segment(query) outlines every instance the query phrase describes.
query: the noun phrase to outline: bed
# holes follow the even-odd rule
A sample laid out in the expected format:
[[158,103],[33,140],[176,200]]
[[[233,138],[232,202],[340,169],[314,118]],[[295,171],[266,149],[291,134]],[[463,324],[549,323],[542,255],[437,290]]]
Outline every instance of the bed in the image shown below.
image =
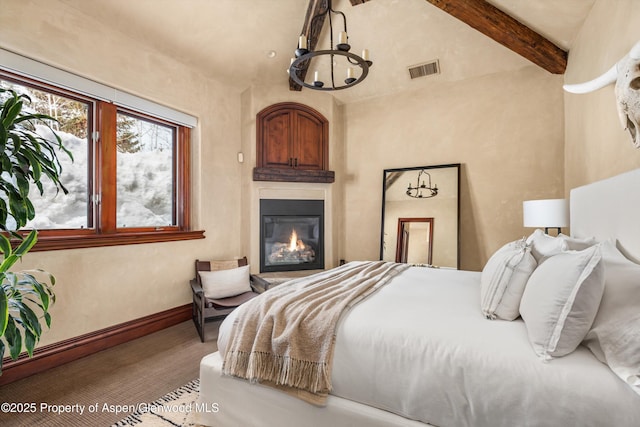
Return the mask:
[[[560,345],[541,353],[534,345],[532,322],[544,309],[520,307],[526,320],[520,317],[514,320],[488,319],[480,305],[485,287],[481,283],[486,273],[417,267],[410,267],[341,316],[337,327],[331,378],[333,387],[324,407],[315,406],[270,387],[221,374],[224,354],[237,311],[233,313],[221,324],[218,342],[219,351],[204,357],[200,367],[200,408],[217,407],[216,411],[197,411],[197,422],[209,426],[362,426],[606,426],[640,426],[640,372],[631,370],[609,354],[605,335],[597,325],[611,325],[617,312],[611,318],[609,306],[638,301],[639,268],[629,261],[640,259],[640,228],[635,224],[640,208],[640,170],[635,170],[609,179],[571,190],[571,238],[580,241],[606,242],[611,253],[617,248],[624,256],[625,269],[633,294],[620,303],[602,268],[602,291],[594,297],[599,305],[589,323],[589,332],[575,349],[559,356]],[[620,338],[637,349],[640,332],[636,328]],[[601,253],[602,243],[573,253]],[[638,326],[638,305],[629,314]],[[544,278],[538,265],[530,277]],[[564,254],[548,258],[542,265],[552,265],[551,260],[559,260]],[[591,255],[584,264],[592,265],[600,255]],[[626,354],[635,364],[637,356]]]

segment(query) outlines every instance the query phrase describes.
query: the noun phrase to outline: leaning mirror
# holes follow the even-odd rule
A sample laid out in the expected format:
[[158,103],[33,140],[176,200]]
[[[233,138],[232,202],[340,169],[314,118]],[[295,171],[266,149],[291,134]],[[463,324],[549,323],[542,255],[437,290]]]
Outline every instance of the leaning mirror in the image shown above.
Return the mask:
[[384,170],[382,197],[382,221],[380,259],[384,260],[414,264],[424,264],[440,267],[459,268],[459,198],[460,164],[415,167]]

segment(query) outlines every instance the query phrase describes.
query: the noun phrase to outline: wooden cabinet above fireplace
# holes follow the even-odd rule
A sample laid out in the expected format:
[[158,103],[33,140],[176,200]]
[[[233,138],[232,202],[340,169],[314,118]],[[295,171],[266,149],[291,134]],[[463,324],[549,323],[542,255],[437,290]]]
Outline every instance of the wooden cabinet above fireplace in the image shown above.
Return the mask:
[[288,102],[271,105],[257,114],[257,163],[253,173],[253,181],[279,181],[332,183],[335,179],[335,173],[328,168],[328,122],[325,117],[315,110],[303,104]]

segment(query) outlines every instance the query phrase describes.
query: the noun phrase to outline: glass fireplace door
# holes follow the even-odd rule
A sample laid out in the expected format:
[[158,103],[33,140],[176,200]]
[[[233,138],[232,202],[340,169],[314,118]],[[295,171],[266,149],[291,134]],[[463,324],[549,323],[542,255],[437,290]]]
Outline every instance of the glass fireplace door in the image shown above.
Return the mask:
[[318,269],[324,269],[323,242],[323,201],[311,200],[280,200],[262,199],[261,204],[261,272]]

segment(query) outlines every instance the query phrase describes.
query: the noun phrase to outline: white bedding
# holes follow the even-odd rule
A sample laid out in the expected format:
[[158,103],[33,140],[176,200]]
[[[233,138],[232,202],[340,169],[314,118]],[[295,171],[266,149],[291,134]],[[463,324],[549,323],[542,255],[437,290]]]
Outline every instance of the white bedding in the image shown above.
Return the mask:
[[[528,340],[524,323],[520,319],[513,322],[483,319],[480,309],[480,273],[463,271],[412,267],[395,278],[386,286],[343,315],[338,328],[332,373],[333,395],[395,413],[407,418],[443,427],[450,426],[640,426],[640,397],[582,346],[568,356],[544,362],[536,356]],[[233,313],[221,324],[218,344],[220,352],[224,351],[234,317]],[[291,402],[292,405],[310,405],[304,402]]]

